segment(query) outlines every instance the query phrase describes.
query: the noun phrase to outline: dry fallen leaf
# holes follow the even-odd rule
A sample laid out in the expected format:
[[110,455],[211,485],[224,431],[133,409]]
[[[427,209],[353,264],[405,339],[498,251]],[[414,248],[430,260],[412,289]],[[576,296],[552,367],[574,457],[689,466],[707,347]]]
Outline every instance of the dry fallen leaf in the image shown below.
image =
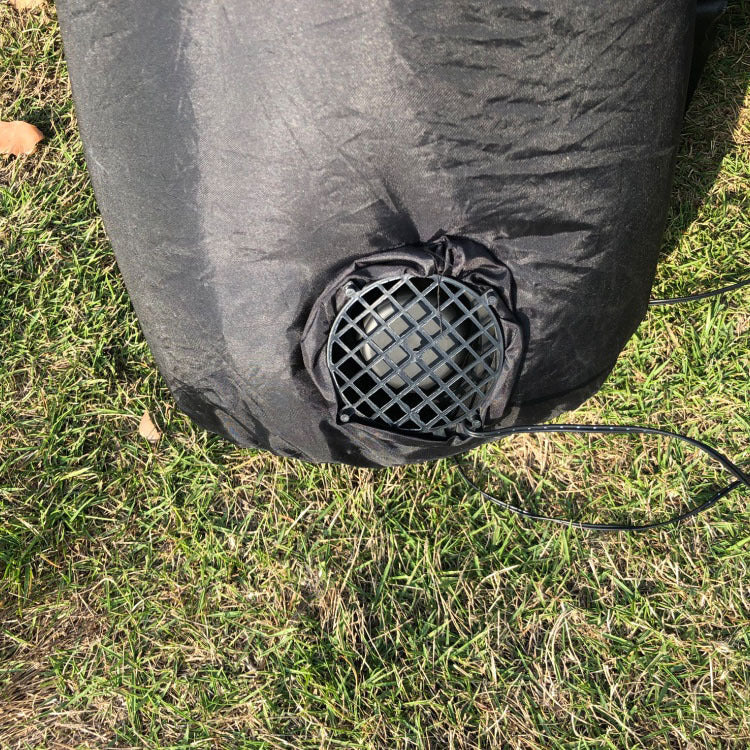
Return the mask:
[[11,122],[0,122],[0,153],[11,154],[17,156],[31,154],[35,150],[37,145],[44,137],[41,131],[31,124],[21,121],[15,121]]
[[9,5],[16,8],[19,11],[33,10],[42,7],[46,4],[46,0],[8,0]]
[[161,437],[161,433],[152,420],[148,410],[145,410],[139,424],[139,434],[148,441],[152,443],[157,443]]

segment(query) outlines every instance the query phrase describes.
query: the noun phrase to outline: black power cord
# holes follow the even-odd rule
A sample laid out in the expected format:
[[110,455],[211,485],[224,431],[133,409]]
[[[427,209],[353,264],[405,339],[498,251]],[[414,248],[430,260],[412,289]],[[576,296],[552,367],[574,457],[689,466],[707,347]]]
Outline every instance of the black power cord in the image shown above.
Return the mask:
[[660,299],[653,299],[649,301],[649,306],[663,306],[696,301],[718,296],[750,285],[750,278],[719,288],[686,296]]
[[[664,520],[645,524],[588,523],[565,518],[538,514],[510,503],[485,490],[469,477],[457,456],[453,459],[460,475],[469,487],[496,505],[531,520],[551,522],[573,528],[612,532],[632,532],[643,531],[675,525],[713,507],[718,501],[740,487],[750,488],[750,477],[725,455],[702,441],[681,434],[660,429],[636,425],[570,424],[545,424],[516,426],[486,431],[466,430],[464,434],[473,438],[498,440],[521,434],[551,433],[556,434],[629,434],[656,435],[683,442],[701,451],[717,462],[733,476],[735,480],[695,507]],[[682,297],[653,299],[649,302],[649,306],[661,306],[695,301],[717,296],[750,285],[750,278],[721,288]]]
[[515,505],[499,498],[483,489],[468,476],[460,460],[454,457],[454,462],[464,481],[484,498],[504,509],[535,521],[547,521],[575,528],[599,531],[642,531],[669,526],[695,516],[713,506],[722,498],[740,486],[750,487],[750,477],[725,455],[703,442],[681,434],[655,428],[634,425],[570,424],[547,424],[531,426],[517,426],[488,431],[479,431],[467,430],[465,434],[470,437],[501,439],[520,434],[556,433],[613,434],[640,434],[661,436],[681,441],[700,450],[717,462],[737,479],[714,494],[711,498],[689,510],[662,521],[643,524],[618,524],[581,522],[559,517],[541,515]]

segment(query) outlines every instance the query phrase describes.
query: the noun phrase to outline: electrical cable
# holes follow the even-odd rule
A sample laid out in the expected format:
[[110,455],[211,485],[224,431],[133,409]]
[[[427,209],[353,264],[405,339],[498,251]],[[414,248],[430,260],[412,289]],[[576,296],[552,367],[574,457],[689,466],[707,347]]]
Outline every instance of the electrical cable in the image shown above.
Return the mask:
[[685,296],[659,299],[653,299],[649,301],[649,306],[662,306],[696,301],[718,296],[750,285],[750,278],[731,284],[723,287]]
[[[493,430],[465,430],[464,434],[468,437],[499,440],[519,434],[549,433],[620,434],[656,435],[683,442],[701,451],[717,462],[733,476],[735,480],[695,507],[664,520],[643,524],[592,523],[536,513],[508,502],[485,490],[469,477],[458,457],[452,458],[459,474],[469,487],[499,507],[531,520],[550,522],[573,528],[606,532],[639,532],[676,525],[711,508],[721,499],[736,489],[744,486],[750,489],[750,476],[744,472],[729,458],[704,442],[684,435],[656,428],[637,425],[569,424],[544,424],[515,426]],[[750,278],[721,288],[682,297],[653,299],[649,302],[649,306],[661,306],[695,301],[717,296],[750,285]]]
[[589,523],[553,516],[538,514],[501,499],[483,489],[469,477],[459,459],[454,456],[454,462],[461,476],[467,484],[484,498],[504,509],[535,521],[546,521],[575,528],[599,531],[642,531],[669,526],[693,517],[715,505],[719,500],[741,486],[750,487],[750,477],[746,474],[729,458],[704,442],[684,435],[656,428],[635,425],[571,424],[544,424],[546,425],[517,426],[485,431],[465,430],[468,437],[501,439],[520,434],[554,433],[615,434],[636,434],[655,435],[678,440],[698,449],[717,462],[734,477],[735,481],[718,491],[706,501],[690,509],[665,520],[642,524]]

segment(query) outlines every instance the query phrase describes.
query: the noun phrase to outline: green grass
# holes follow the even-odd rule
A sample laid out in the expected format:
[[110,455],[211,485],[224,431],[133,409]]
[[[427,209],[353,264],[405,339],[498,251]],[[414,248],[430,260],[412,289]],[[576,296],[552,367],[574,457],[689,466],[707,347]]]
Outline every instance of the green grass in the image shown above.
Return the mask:
[[[750,748],[750,515],[747,490],[735,493],[705,516],[674,530],[638,536],[605,536],[521,522],[466,492],[449,462],[379,472],[305,465],[234,447],[198,429],[176,411],[138,327],[99,218],[86,172],[53,11],[20,17],[5,4],[0,6],[0,119],[27,118],[48,136],[37,155],[0,161],[0,747],[7,748],[682,748]],[[602,390],[573,417],[586,421],[638,422],[678,429],[720,446],[747,468],[750,463],[750,298],[745,290],[707,303],[651,311]],[[735,280],[747,273],[750,247],[750,4],[744,0],[721,23],[717,50],[687,119],[656,293],[670,296]],[[609,514],[622,494],[634,516],[665,512],[681,501],[684,484],[703,495],[719,477],[703,461],[654,441],[601,442],[593,455],[582,440],[529,438],[477,452],[476,461],[492,459],[499,492],[580,507],[592,518]],[[154,448],[137,435],[138,420],[147,407],[165,433]]]

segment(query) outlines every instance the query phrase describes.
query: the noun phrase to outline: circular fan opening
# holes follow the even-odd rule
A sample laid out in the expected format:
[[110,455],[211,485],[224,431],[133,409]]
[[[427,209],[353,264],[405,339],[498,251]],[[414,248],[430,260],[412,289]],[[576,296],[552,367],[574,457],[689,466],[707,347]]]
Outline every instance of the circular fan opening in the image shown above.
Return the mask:
[[437,276],[423,277],[404,276],[376,281],[361,287],[351,284],[346,287],[347,300],[335,319],[328,340],[328,365],[338,393],[341,421],[355,419],[383,426],[434,434],[462,422],[477,426],[478,415],[498,379],[503,359],[502,331],[492,307],[491,294],[483,294],[456,280]]

